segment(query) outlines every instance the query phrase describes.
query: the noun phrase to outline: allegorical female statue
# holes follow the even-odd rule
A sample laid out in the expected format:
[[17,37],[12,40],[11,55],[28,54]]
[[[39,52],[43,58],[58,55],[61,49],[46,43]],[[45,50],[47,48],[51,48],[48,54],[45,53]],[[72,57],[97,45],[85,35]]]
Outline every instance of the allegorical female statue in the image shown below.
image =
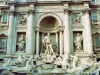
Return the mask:
[[77,35],[74,41],[76,50],[82,50],[82,41],[83,39],[81,35],[79,34],[81,33],[77,33]]
[[25,49],[25,43],[24,38],[22,33],[18,41],[18,50],[21,51]]

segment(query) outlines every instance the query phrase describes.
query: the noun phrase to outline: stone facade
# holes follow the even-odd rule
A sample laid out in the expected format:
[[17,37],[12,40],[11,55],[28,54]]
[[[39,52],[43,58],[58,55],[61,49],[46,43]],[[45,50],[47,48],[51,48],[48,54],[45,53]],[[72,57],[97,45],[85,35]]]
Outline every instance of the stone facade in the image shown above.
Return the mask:
[[51,41],[51,46],[50,45],[46,45],[46,49],[52,46],[53,50],[53,51],[57,56],[68,55],[73,54],[78,56],[81,60],[81,62],[84,62],[86,58],[90,57],[90,55],[96,56],[97,61],[99,61],[100,57],[100,11],[100,1],[98,0],[92,0],[94,1],[88,0],[3,0],[1,1],[0,2],[0,21],[1,19],[0,26],[0,59],[6,59],[4,60],[15,58],[21,53],[24,53],[27,57],[31,55],[36,56],[41,56],[41,54],[45,53],[45,48],[43,42],[44,37],[49,33]]

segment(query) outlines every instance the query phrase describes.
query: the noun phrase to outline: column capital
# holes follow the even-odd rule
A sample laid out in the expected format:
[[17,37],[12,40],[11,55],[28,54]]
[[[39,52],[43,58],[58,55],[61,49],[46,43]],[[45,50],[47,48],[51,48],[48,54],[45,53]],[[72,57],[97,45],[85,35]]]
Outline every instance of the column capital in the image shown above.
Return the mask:
[[40,27],[38,26],[36,26],[35,29],[37,32],[39,31]]
[[64,12],[69,13],[70,11],[70,9],[68,8],[64,8]]
[[65,26],[59,26],[59,31],[64,31]]
[[35,10],[34,9],[30,9],[26,12],[29,14],[34,14]]
[[84,10],[82,11],[85,15],[85,13],[89,13],[91,10],[90,8],[84,8]]
[[70,10],[69,5],[70,4],[64,4],[64,8],[63,9],[65,13],[69,13]]
[[15,11],[11,10],[9,10],[9,15],[15,15]]

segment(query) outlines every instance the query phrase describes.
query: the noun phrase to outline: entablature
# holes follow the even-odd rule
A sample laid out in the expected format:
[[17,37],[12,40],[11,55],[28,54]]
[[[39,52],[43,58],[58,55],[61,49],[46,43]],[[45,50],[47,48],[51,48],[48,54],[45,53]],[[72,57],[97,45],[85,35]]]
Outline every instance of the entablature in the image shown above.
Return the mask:
[[34,3],[37,4],[48,4],[46,3],[53,4],[59,4],[60,2],[60,4],[73,3],[86,3],[90,4],[91,2],[91,0],[10,0],[7,2],[9,5],[16,4],[23,4],[21,5],[26,4]]
[[35,29],[35,31],[44,32],[51,33],[55,33],[60,31],[64,31],[65,26],[64,28],[64,26],[59,26],[56,28],[43,28],[39,26],[36,26]]

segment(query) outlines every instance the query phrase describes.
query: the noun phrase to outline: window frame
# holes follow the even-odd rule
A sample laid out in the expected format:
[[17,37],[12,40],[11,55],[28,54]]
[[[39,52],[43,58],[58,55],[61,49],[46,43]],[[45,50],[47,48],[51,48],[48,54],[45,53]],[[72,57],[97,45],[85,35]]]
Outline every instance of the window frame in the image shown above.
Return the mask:
[[[7,36],[3,34],[1,36],[0,34],[0,39],[5,39],[6,41],[6,46],[4,47],[0,46],[0,52],[2,50],[6,50],[7,46]],[[1,45],[1,41],[0,43]]]
[[[1,25],[7,25],[9,21],[8,22],[9,18],[7,11],[2,11],[1,20]],[[4,15],[6,15],[6,23],[4,20]]]
[[[98,13],[97,12],[93,12],[91,16],[92,16],[92,21],[94,22],[98,22]],[[93,15],[94,13],[95,15],[96,16]],[[95,16],[96,20],[94,18]]]
[[94,2],[95,3],[100,2],[97,0],[93,0],[95,1],[92,0],[92,3]]
[[100,33],[95,33],[93,36],[93,40],[94,44],[93,42],[94,51],[96,52],[100,52],[100,46],[96,46],[96,37],[99,37],[100,40]]
[[[98,26],[100,22],[99,17],[100,14],[99,14],[98,10],[93,10],[91,14],[91,24],[95,26]],[[92,13],[96,13],[97,15],[97,21],[95,20],[93,20],[93,16]]]
[[96,2],[96,0],[93,1],[93,0],[92,1],[92,2]]
[[[4,37],[0,37],[0,45],[0,49],[3,49],[7,47],[7,39]],[[5,39],[3,40],[5,40],[5,46],[2,46],[2,41],[1,40]]]

